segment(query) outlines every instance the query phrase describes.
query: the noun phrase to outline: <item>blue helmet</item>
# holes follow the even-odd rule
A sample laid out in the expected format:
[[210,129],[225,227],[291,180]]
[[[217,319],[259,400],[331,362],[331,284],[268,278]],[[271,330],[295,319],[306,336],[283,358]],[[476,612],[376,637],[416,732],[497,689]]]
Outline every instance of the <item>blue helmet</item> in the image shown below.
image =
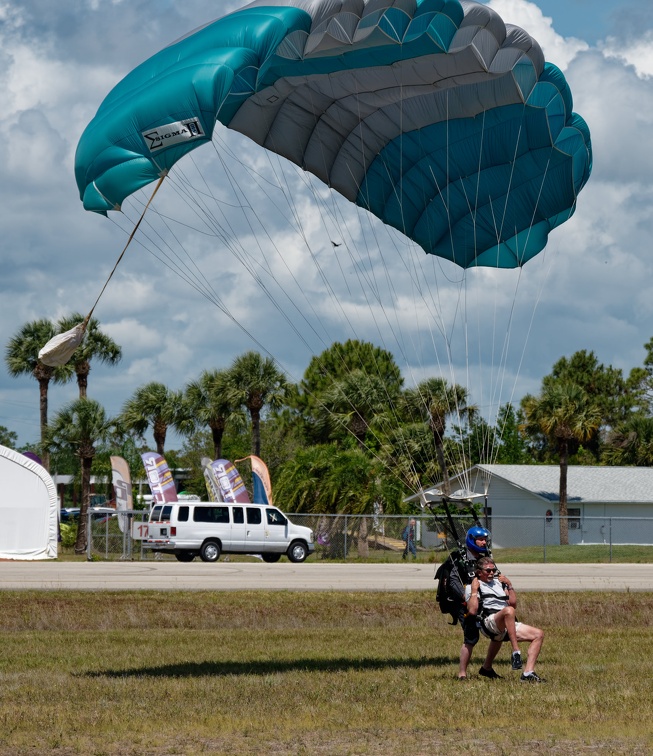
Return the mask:
[[[474,526],[467,531],[466,540],[466,545],[469,550],[478,555],[483,555],[484,556],[489,554],[489,546],[491,535],[487,529],[478,526]],[[486,543],[485,547],[480,547],[474,542],[479,538],[486,538]]]

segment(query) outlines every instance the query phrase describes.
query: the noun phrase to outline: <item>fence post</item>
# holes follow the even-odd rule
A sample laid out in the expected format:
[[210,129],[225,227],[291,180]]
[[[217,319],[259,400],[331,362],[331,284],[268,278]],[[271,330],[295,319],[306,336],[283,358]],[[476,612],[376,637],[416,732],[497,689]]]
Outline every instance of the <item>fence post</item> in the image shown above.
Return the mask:
[[347,545],[348,523],[348,517],[345,513],[344,520],[344,535],[343,544],[344,558],[346,561],[347,555]]
[[546,563],[546,535],[547,531],[546,528],[547,524],[547,521],[546,514],[543,519],[543,563]]
[[86,512],[86,524],[87,546],[87,561],[91,561],[92,557],[92,547],[91,518],[88,506]]
[[609,562],[612,563],[612,519],[610,516],[609,521]]

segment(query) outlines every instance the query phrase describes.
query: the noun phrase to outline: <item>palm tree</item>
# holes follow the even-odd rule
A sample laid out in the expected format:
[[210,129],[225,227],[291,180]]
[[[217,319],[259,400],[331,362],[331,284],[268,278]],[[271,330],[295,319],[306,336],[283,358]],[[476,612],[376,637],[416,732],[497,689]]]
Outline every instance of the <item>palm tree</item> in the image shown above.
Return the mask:
[[188,425],[187,432],[191,433],[195,431],[199,425],[208,425],[211,431],[214,450],[212,459],[218,459],[222,457],[222,440],[227,423],[231,421],[242,422],[242,416],[236,409],[230,400],[229,389],[229,375],[228,371],[210,370],[205,370],[197,380],[188,384],[185,391],[185,397],[188,409]]
[[236,358],[228,372],[228,401],[235,407],[245,407],[249,414],[251,420],[252,440],[252,453],[260,457],[260,427],[261,413],[264,407],[275,409],[280,407],[285,397],[288,385],[284,375],[277,367],[273,359],[269,358],[263,358],[258,352],[250,351]]
[[333,436],[334,425],[344,427],[356,440],[361,451],[366,449],[366,436],[375,419],[385,413],[396,397],[389,397],[387,387],[380,377],[368,373],[362,370],[354,370],[335,382],[322,394],[320,405],[322,412],[318,417],[318,426],[324,426],[330,429]]
[[151,424],[157,453],[163,455],[168,427],[174,426],[183,421],[181,392],[172,391],[163,384],[156,382],[150,382],[136,390],[133,396],[124,404],[117,422],[123,430],[134,432],[142,436]]
[[521,401],[525,416],[527,432],[540,430],[555,443],[559,457],[560,473],[559,500],[560,537],[560,545],[568,545],[567,475],[571,444],[575,442],[581,443],[591,438],[601,424],[601,412],[599,408],[578,385],[564,381],[552,381],[545,385],[540,397],[527,396]]
[[25,374],[33,376],[39,384],[40,406],[41,454],[44,467],[49,471],[49,453],[47,445],[48,400],[48,390],[51,379],[56,383],[66,383],[72,376],[72,368],[68,365],[55,368],[45,365],[38,357],[39,351],[57,333],[54,326],[48,319],[39,319],[25,324],[11,339],[6,348],[5,359],[9,374],[13,377],[18,377]]
[[[70,362],[76,374],[80,398],[85,398],[87,394],[88,375],[91,369],[90,363],[92,359],[97,359],[105,364],[114,365],[118,363],[122,356],[121,348],[107,335],[100,330],[99,321],[95,318],[91,318],[88,323],[84,339],[81,344],[75,351]],[[58,321],[58,327],[60,332],[68,331],[84,321],[85,317],[77,312],[70,316],[62,318]]]
[[468,392],[466,388],[457,384],[449,384],[444,378],[434,377],[421,382],[417,387],[408,389],[403,393],[403,404],[411,419],[419,417],[426,421],[432,434],[435,447],[436,456],[442,475],[444,493],[448,495],[450,491],[449,473],[445,455],[445,436],[448,418],[454,418],[459,421],[464,418],[472,418],[476,413],[476,407],[468,404]]
[[111,429],[111,422],[107,419],[104,408],[96,401],[84,398],[75,400],[59,411],[48,429],[47,434],[53,450],[70,451],[81,461],[81,491],[82,495],[77,535],[75,545],[75,552],[81,554],[86,550],[87,520],[91,486],[91,466],[96,453],[96,444],[107,439]]
[[641,415],[635,415],[617,426],[608,436],[601,459],[609,465],[653,466],[653,418]]

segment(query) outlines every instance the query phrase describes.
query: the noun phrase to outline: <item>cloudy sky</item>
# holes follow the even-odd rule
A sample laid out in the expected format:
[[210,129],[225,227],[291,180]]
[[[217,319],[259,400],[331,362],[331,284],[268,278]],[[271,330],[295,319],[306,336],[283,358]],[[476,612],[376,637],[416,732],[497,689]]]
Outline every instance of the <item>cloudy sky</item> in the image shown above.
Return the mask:
[[[394,352],[408,383],[439,371],[469,385],[483,407],[534,391],[557,359],[581,349],[594,350],[600,361],[627,370],[642,364],[645,344],[653,335],[653,188],[653,6],[649,0],[493,0],[489,4],[508,22],[522,26],[541,43],[546,58],[564,70],[574,96],[574,109],[587,120],[593,137],[594,170],[573,218],[552,234],[546,251],[522,270],[505,276],[475,271],[467,277],[430,259],[332,198],[327,192],[223,130],[186,165],[184,178],[202,194],[221,194],[212,231],[182,197],[187,191],[171,181],[156,201],[153,215],[128,251],[95,310],[104,330],[123,347],[123,360],[117,368],[92,367],[88,391],[114,415],[137,387],[153,379],[179,389],[206,368],[226,368],[235,356],[250,349],[269,352],[294,381],[300,378],[311,356],[338,339],[365,338]],[[70,0],[0,0],[0,158],[1,340],[3,345],[29,320],[91,310],[147,197],[137,196],[109,219],[83,211],[72,172],[76,144],[106,94],[134,66],[173,40],[214,18],[218,4],[197,0]],[[0,369],[0,424],[18,433],[20,444],[38,439],[38,389],[33,378],[13,379]],[[76,395],[73,385],[50,389],[51,414]],[[220,3],[225,12],[245,3]],[[446,333],[451,353],[439,342]]]

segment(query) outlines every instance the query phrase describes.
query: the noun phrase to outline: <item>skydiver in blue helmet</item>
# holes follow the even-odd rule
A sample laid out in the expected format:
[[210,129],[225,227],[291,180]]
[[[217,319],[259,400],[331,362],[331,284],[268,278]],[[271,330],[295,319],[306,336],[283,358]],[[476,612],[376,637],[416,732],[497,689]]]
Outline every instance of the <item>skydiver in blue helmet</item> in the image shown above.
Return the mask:
[[[473,650],[479,639],[480,633],[476,616],[468,616],[465,612],[460,619],[464,635],[460,655],[458,679],[462,681],[467,680],[467,668],[472,656]],[[490,543],[491,539],[490,531],[483,527],[476,525],[468,530],[465,539],[466,559],[474,570],[477,561],[483,557],[491,557]],[[490,640],[485,660],[479,670],[479,676],[491,679],[501,679],[493,668],[493,662],[501,647],[501,641]]]
[[467,560],[475,564],[477,560],[484,556],[491,556],[490,544],[491,538],[491,534],[486,528],[479,526],[473,526],[467,532],[465,541],[466,547],[466,556]]

